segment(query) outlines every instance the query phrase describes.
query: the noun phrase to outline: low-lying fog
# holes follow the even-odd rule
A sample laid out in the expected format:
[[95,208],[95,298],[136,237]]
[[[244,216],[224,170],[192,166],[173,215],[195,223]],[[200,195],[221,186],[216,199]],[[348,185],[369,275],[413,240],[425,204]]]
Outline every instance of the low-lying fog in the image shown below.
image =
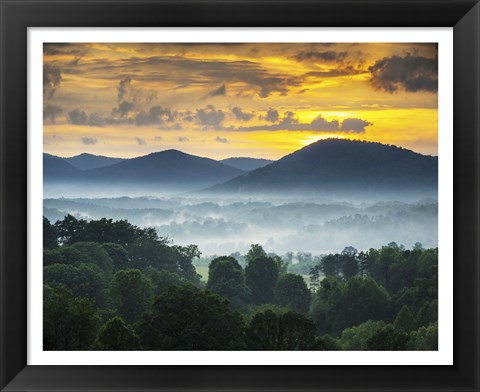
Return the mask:
[[346,246],[353,246],[359,250],[379,247],[393,241],[410,249],[418,241],[425,247],[437,247],[438,211],[437,201],[433,199],[405,202],[396,201],[346,202],[311,197],[282,199],[281,196],[261,198],[257,196],[246,198],[230,197],[214,198],[184,195],[180,196],[99,198],[44,198],[44,214],[52,223],[68,214],[87,219],[111,218],[115,220],[126,219],[135,225],[155,227],[160,236],[167,237],[179,245],[197,244],[203,256],[230,254],[235,252],[246,253],[253,242],[262,245],[266,251],[281,254],[288,252],[308,252],[319,254],[342,251]]

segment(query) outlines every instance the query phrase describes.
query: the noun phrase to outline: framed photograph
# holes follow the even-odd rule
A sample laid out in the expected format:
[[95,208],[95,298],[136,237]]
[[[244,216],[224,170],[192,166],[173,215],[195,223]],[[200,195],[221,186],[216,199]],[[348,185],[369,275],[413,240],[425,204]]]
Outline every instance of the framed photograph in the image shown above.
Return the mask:
[[389,390],[479,390],[478,336],[479,326],[478,194],[480,5],[476,1],[364,2],[166,2],[2,1],[1,101],[1,363],[1,390]]

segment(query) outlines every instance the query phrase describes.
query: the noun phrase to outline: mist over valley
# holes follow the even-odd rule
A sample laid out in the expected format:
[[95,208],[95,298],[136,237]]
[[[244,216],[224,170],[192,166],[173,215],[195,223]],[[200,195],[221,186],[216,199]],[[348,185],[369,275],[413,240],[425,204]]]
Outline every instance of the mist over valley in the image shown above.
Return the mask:
[[318,142],[274,162],[236,158],[232,162],[253,166],[264,165],[249,172],[216,161],[170,150],[113,163],[103,157],[85,156],[81,164],[97,168],[86,170],[74,166],[77,161],[48,156],[44,157],[45,187],[44,215],[53,222],[69,214],[85,219],[125,219],[140,227],[154,227],[161,236],[168,238],[180,245],[197,244],[204,255],[240,253],[246,252],[252,243],[259,243],[268,251],[280,254],[287,252],[308,252],[319,254],[339,251],[348,245],[364,251],[393,241],[411,248],[417,241],[428,247],[437,247],[438,206],[436,201],[437,181],[437,158],[419,154],[392,146],[370,143],[332,139]]

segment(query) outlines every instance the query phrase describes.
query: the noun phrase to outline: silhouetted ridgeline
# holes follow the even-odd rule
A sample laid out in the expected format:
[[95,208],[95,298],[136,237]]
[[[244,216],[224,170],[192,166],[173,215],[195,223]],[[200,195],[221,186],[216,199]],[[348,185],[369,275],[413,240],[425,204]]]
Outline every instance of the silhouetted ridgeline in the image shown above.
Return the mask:
[[131,184],[143,184],[150,187],[177,187],[182,190],[189,189],[196,189],[225,181],[244,174],[242,170],[237,169],[211,159],[194,156],[175,150],[164,151],[122,161],[116,164],[83,171],[70,171],[68,179],[64,174],[67,170],[69,163],[57,158],[44,158],[44,178],[47,183],[67,180],[71,184],[79,183],[83,184],[87,183],[116,184],[126,185]]
[[363,194],[368,193],[409,192],[426,194],[423,196],[436,196],[437,187],[438,165],[437,157],[422,155],[403,148],[376,143],[335,139],[329,139],[316,142],[281,159],[271,164],[253,171],[244,176],[236,178],[224,184],[216,185],[207,191],[214,193],[218,192],[231,193],[254,193],[283,192],[303,190],[309,190],[324,193],[350,192]]
[[[247,196],[254,195],[311,195],[341,199],[367,199],[371,197],[376,200],[401,199],[416,200],[427,197],[437,198],[438,157],[422,155],[406,149],[377,143],[336,139],[327,139],[312,144],[269,164],[267,160],[256,160],[249,158],[233,158],[221,161],[194,156],[175,150],[167,150],[89,170],[78,170],[63,159],[44,156],[44,182],[46,186],[55,185],[84,191],[88,189],[90,195],[95,194],[99,184],[116,186],[121,195],[142,195],[165,191],[197,191],[201,194],[218,195],[231,194]],[[84,157],[89,165],[98,164],[103,157]],[[259,165],[266,165],[248,172],[230,166],[243,167],[248,170]],[[49,196],[66,196],[61,193]]]

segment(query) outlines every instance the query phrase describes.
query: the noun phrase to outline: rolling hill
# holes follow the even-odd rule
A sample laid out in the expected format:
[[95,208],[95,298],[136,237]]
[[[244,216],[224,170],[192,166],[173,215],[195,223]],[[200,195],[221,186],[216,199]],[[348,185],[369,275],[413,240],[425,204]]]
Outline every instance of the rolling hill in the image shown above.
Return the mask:
[[54,158],[44,157],[44,178],[45,182],[62,180],[71,185],[79,184],[86,185],[100,185],[135,186],[140,185],[149,189],[158,188],[169,188],[181,190],[189,190],[198,189],[220,183],[245,174],[245,172],[209,158],[204,158],[191,155],[175,150],[168,150],[125,160],[115,164],[88,170],[82,171],[60,158]]
[[82,153],[82,154],[75,156],[67,158],[62,158],[67,162],[71,164],[81,170],[88,170],[112,165],[126,160],[122,158],[114,158],[86,153]]
[[391,193],[400,192],[423,193],[427,196],[436,195],[438,166],[438,157],[422,155],[406,149],[378,143],[336,139],[329,139],[316,142],[264,167],[252,171],[245,175],[207,189],[206,192],[217,193],[268,193],[308,191],[328,194],[351,193]]
[[56,158],[62,160],[83,171],[92,169],[112,165],[126,160],[122,158],[113,158],[99,155],[95,155],[87,153],[83,153],[76,156],[68,157],[61,157],[45,153],[44,152],[44,158]]
[[72,179],[78,179],[82,176],[82,171],[72,165],[61,158],[48,154],[44,153],[43,158],[43,164],[44,182],[68,181]]

